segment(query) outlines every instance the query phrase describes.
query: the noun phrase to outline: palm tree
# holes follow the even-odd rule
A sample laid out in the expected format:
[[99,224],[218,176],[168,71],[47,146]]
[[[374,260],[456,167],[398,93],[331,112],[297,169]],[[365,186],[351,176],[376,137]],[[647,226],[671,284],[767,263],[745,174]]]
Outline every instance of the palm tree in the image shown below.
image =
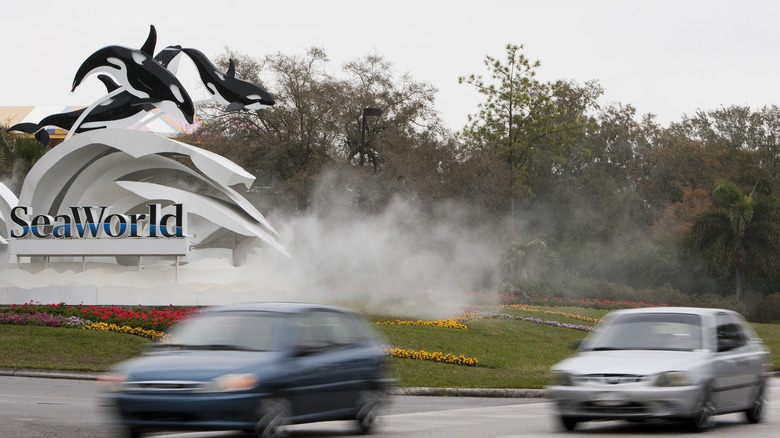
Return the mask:
[[0,125],[0,178],[10,178],[13,168],[13,135],[7,132],[7,126]]
[[16,135],[7,132],[7,127],[0,125],[0,180],[4,181],[14,193],[18,194],[21,182],[35,163],[46,153],[47,149],[44,145],[34,138]]
[[502,265],[506,279],[514,283],[526,281],[538,281],[544,277],[544,273],[557,263],[554,254],[548,250],[547,244],[541,239],[535,238],[527,240],[520,238],[515,238],[504,252],[501,259]]
[[691,231],[691,243],[695,248],[705,251],[716,267],[724,276],[733,272],[736,279],[736,298],[742,300],[743,283],[747,273],[764,274],[773,274],[780,266],[780,201],[772,196],[755,201],[752,192],[748,195],[742,194],[734,183],[726,181],[717,185],[712,193],[714,208],[703,212],[695,217]]

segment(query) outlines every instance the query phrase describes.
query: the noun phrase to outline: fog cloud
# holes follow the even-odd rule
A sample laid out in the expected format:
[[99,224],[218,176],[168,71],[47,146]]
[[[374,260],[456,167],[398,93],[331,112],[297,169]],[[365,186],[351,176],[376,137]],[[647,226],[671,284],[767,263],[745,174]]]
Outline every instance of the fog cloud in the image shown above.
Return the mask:
[[[286,247],[291,258],[269,247],[243,245],[236,253],[241,262],[237,267],[229,260],[230,250],[208,250],[187,257],[177,272],[171,268],[172,258],[142,257],[142,270],[136,269],[134,257],[127,266],[116,266],[111,260],[87,259],[87,270],[80,261],[52,261],[47,269],[43,263],[6,264],[0,279],[0,288],[19,288],[31,291],[23,301],[60,302],[90,304],[89,293],[75,291],[81,286],[102,288],[125,301],[108,304],[180,305],[185,304],[228,304],[236,302],[280,300],[339,304],[370,313],[425,318],[452,317],[474,299],[472,292],[493,289],[497,284],[502,232],[492,227],[476,225],[467,207],[453,204],[425,206],[397,197],[380,213],[366,214],[355,207],[354,196],[349,192],[325,190],[332,185],[324,184],[312,197],[316,200],[306,213],[292,216],[271,212],[266,215],[279,233],[276,239]],[[57,287],[69,287],[68,299],[57,298]]]
[[280,240],[293,256],[289,259],[267,250],[257,267],[270,287],[277,288],[293,299],[335,301],[363,307],[367,311],[418,314],[422,317],[451,314],[472,299],[471,292],[494,284],[497,278],[499,249],[496,233],[469,223],[464,207],[451,204],[432,209],[424,209],[410,201],[397,197],[379,214],[367,215],[354,208],[348,194],[319,193],[309,214],[293,218],[271,218],[280,233]]

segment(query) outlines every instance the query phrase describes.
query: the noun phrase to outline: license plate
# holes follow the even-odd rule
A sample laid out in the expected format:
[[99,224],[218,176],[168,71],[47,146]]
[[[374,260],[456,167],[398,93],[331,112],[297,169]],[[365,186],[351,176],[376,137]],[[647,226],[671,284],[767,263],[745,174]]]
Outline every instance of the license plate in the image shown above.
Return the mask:
[[628,403],[628,401],[622,394],[614,392],[597,392],[591,397],[591,401],[594,405],[603,406],[620,406],[624,405]]

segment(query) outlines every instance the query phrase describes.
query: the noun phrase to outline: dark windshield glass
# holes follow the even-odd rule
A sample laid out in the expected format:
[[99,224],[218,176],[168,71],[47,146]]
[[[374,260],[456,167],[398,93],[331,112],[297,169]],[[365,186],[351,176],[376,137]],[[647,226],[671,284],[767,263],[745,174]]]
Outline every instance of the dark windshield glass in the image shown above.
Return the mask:
[[699,315],[670,313],[649,313],[645,314],[628,314],[619,316],[609,324],[602,328],[598,336],[586,347],[590,350],[667,350],[690,351],[702,348],[701,321]]
[[167,342],[184,347],[224,349],[257,350],[263,351],[277,349],[276,336],[281,315],[269,312],[236,311],[234,312],[217,312],[201,314],[174,327]]

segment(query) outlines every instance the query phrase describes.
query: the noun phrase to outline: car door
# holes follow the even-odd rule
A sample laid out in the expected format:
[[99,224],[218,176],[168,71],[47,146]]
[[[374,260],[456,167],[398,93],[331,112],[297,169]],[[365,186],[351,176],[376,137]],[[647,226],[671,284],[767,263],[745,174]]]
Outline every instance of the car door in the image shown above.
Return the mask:
[[753,389],[761,372],[761,358],[752,347],[740,321],[732,315],[724,312],[716,315],[717,352],[715,354],[713,396],[713,400],[718,410],[732,410],[746,406],[752,394]]
[[295,415],[315,415],[347,409],[353,407],[365,372],[360,369],[365,368],[368,357],[365,353],[365,342],[350,315],[341,312],[328,310],[318,310],[307,313],[302,321],[298,343],[298,353],[293,361],[297,381],[291,394]]

